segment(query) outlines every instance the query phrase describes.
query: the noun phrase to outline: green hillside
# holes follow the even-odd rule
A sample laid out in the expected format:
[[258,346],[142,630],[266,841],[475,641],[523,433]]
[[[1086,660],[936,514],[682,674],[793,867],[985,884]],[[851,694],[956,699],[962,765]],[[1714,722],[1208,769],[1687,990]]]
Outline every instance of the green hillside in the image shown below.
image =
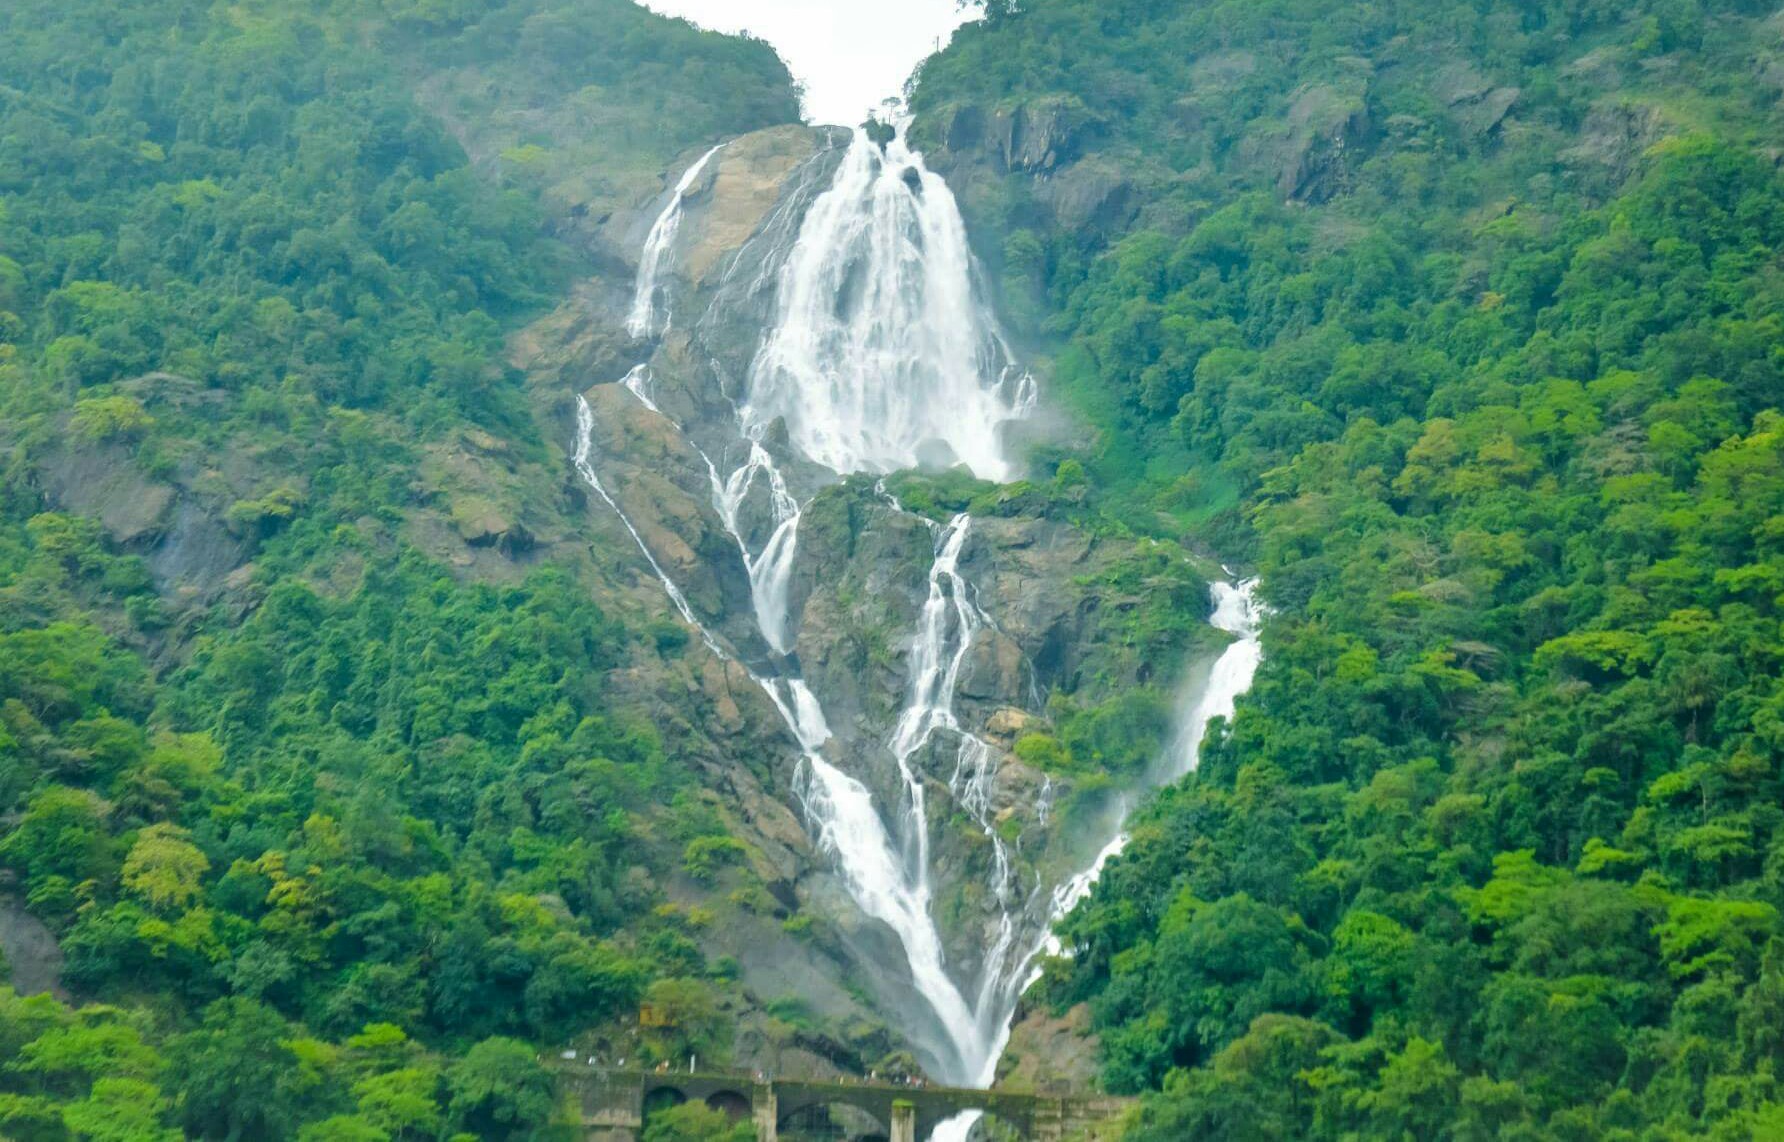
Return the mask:
[[1055,380],[1098,432],[1063,451],[1089,470],[1093,503],[1132,526],[1201,541],[1263,576],[1266,664],[1233,722],[1205,745],[1201,771],[1143,813],[1131,846],[1064,929],[1076,956],[1051,966],[1044,994],[1058,1009],[1089,1003],[1109,1089],[1150,1093],[1132,1139],[1734,1139],[1784,1135],[1784,811],[1780,612],[1784,597],[1784,178],[1779,174],[1784,31],[1768,6],[1736,3],[1180,3],[1026,0],[994,10],[925,68],[915,94],[920,134],[965,188],[977,234],[1029,336],[1055,355]]
[[[544,175],[589,165],[580,202],[650,189],[684,149],[798,115],[787,71],[765,45],[698,32],[623,2],[19,2],[0,15],[0,792],[0,886],[57,938],[74,1006],[0,990],[0,1136],[16,1139],[531,1137],[556,1111],[537,1051],[654,998],[687,1016],[655,1049],[677,1056],[709,1035],[725,983],[638,867],[701,839],[723,859],[730,841],[650,727],[603,691],[603,671],[662,633],[630,626],[593,599],[584,562],[521,559],[539,542],[514,504],[555,500],[563,478],[503,341],[587,270],[587,253],[552,221],[565,196]],[[577,99],[603,109],[569,155],[554,151],[553,125]],[[447,549],[482,560],[448,566]]]
[[[935,523],[973,509],[1018,549],[1085,561],[1058,658],[1105,689],[1043,694],[1019,646],[999,660],[1034,692],[1029,713],[975,692],[1046,804],[1059,778],[1068,823],[1147,767],[1173,729],[1166,695],[1203,626],[1203,573],[1257,574],[1270,609],[1257,683],[1203,745],[1200,770],[1138,810],[1129,847],[1070,918],[1004,1063],[1018,1083],[1038,1052],[1139,1103],[1124,1136],[1137,1142],[1264,1140],[1731,1142],[1784,1135],[1784,14],[1741,0],[981,0],[984,16],[923,65],[910,90],[911,137],[955,189],[1013,342],[1043,380],[1028,481],[1000,489],[957,472],[891,476],[885,487]],[[908,1073],[918,1064],[877,1015],[831,917],[802,909],[765,850],[804,843],[762,744],[783,727],[676,622],[631,548],[603,542],[564,454],[568,395],[622,374],[637,347],[586,320],[629,297],[629,265],[664,181],[717,141],[798,119],[798,89],[770,47],[655,16],[627,0],[10,0],[0,30],[0,949],[0,1139],[566,1139],[576,1132],[540,1059],[568,1045],[645,1064],[799,1050],[837,1072]],[[734,245],[810,172],[797,127],[744,149],[697,221]],[[655,420],[624,459],[660,523],[710,490],[650,469],[682,442]],[[853,502],[883,510],[863,480],[814,503],[811,546],[854,544]],[[874,628],[857,666],[898,700],[902,630]],[[699,1105],[655,1124],[647,1142],[740,1142]],[[742,945],[801,994],[750,994]],[[836,580],[882,594],[875,546]]]

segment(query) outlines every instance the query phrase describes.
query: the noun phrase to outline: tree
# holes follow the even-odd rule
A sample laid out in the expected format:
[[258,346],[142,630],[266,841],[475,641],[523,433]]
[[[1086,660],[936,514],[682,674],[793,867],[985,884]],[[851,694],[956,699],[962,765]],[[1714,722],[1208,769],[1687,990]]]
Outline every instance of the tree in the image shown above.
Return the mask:
[[52,786],[34,796],[18,826],[0,842],[0,860],[24,873],[29,895],[40,899],[55,883],[71,886],[108,876],[114,868],[113,845],[104,828],[101,801],[91,792]]
[[177,911],[189,907],[199,894],[202,877],[211,865],[200,849],[189,842],[186,831],[170,824],[157,824],[140,831],[121,868],[124,887],[141,898],[153,908],[160,911]]
[[490,1139],[521,1138],[548,1122],[553,1106],[551,1082],[532,1049],[517,1040],[495,1037],[478,1043],[447,1071],[446,1081],[450,1094],[450,1112],[455,1123],[478,1137]]
[[725,1113],[699,1102],[689,1102],[650,1113],[643,1135],[643,1142],[751,1142],[756,1136],[755,1126],[748,1121],[733,1122]]
[[298,1115],[292,1095],[292,1080],[299,1063],[286,1042],[291,1030],[277,1013],[257,1002],[227,997],[206,1008],[199,1028],[170,1040],[167,1049],[169,1087],[180,1092],[177,1116],[187,1132],[195,1137],[233,1142],[250,1138],[282,1138],[292,1134]]
[[63,1121],[75,1137],[100,1142],[180,1142],[180,1132],[165,1125],[162,1117],[169,1103],[155,1085],[141,1080],[121,1077],[101,1077],[96,1080],[88,1097],[69,1105],[63,1112]]

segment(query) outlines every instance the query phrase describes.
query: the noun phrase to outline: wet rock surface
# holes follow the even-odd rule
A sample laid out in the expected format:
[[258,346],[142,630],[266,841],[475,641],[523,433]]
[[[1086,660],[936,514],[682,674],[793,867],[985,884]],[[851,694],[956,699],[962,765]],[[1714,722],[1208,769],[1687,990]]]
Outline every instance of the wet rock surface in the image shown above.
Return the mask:
[[[845,1022],[865,1017],[849,994],[870,994],[881,1011],[929,1011],[893,928],[867,916],[812,830],[809,763],[755,674],[788,698],[780,679],[802,679],[821,704],[830,735],[821,748],[828,763],[867,786],[889,830],[908,830],[908,789],[892,744],[915,697],[918,632],[949,520],[906,511],[871,474],[844,478],[798,457],[782,420],[765,423],[752,443],[740,433],[739,404],[765,326],[775,319],[778,276],[803,214],[837,169],[841,140],[834,132],[787,127],[731,141],[684,186],[678,232],[658,266],[663,328],[647,341],[616,336],[628,299],[592,288],[515,340],[545,411],[569,432],[566,390],[588,403],[588,462],[625,522],[591,489],[580,497],[594,558],[629,578],[628,596],[669,628],[683,624],[637,546],[642,544],[706,630],[660,661],[640,660],[614,682],[647,707],[674,747],[700,756],[733,832],[750,846],[757,904],[712,944],[738,959],[745,985],[768,996],[805,974],[826,1015]],[[904,760],[923,791],[931,905],[949,975],[970,993],[1010,917],[1037,931],[1066,848],[1048,860],[1063,827],[1050,810],[1069,796],[1071,783],[1022,764],[1012,752],[1020,736],[1048,730],[1047,696],[1060,688],[1094,699],[1133,675],[1087,664],[1103,616],[1124,604],[1100,573],[1130,552],[1127,541],[1097,539],[1034,505],[999,498],[995,510],[974,516],[942,600],[969,603],[979,627],[969,638],[947,642],[950,710]],[[1085,217],[1119,213],[1124,184],[1117,171],[1070,165],[1096,127],[1075,107],[1032,108],[975,126],[1011,169],[1058,171]],[[781,654],[761,636],[749,571],[784,518],[763,475],[722,506],[719,490],[747,461],[751,447],[763,450],[800,510],[784,602],[795,637]],[[941,1027],[905,1027],[915,1041],[946,1042]],[[817,1053],[866,1049],[839,1034]],[[796,923],[798,952],[789,947],[781,923]]]

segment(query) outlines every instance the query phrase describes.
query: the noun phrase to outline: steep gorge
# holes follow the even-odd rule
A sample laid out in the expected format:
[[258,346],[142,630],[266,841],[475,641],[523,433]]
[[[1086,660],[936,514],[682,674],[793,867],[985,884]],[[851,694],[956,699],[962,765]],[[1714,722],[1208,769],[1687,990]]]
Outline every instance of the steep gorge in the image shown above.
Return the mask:
[[[1011,432],[1037,400],[1035,380],[1016,364],[998,329],[946,185],[897,139],[877,144],[864,132],[780,128],[725,142],[696,156],[665,192],[642,246],[639,275],[624,321],[639,360],[576,398],[578,470],[632,542],[677,614],[698,631],[698,651],[747,674],[784,724],[755,740],[780,755],[769,784],[799,810],[815,844],[793,886],[802,907],[823,918],[885,1012],[937,1078],[976,1085],[992,1081],[1013,1009],[1057,914],[1082,894],[1096,853],[1139,787],[1182,772],[1174,761],[1083,785],[1086,774],[1052,774],[1015,756],[1017,739],[1051,729],[1047,696],[1061,691],[1094,703],[1160,668],[1153,660],[1113,666],[1097,641],[1107,614],[1136,604],[1112,597],[1102,576],[1140,557],[1136,543],[1080,530],[1031,492],[982,484],[971,510],[912,512],[887,487],[884,474],[923,465],[1009,481],[1025,467]],[[1171,670],[1192,668],[1207,637],[1180,646]]]

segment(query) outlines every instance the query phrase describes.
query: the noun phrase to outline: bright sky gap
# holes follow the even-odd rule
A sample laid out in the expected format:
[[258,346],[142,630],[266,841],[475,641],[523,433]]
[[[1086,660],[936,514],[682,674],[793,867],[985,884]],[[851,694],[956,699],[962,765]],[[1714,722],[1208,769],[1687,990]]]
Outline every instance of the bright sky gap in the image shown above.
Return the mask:
[[746,31],[773,44],[805,91],[805,111],[812,122],[855,126],[886,98],[900,94],[906,79],[919,62],[946,44],[953,31],[971,15],[954,0],[901,0],[895,4],[872,4],[854,0],[645,0],[646,6],[664,14],[682,16],[703,27],[731,33]]

